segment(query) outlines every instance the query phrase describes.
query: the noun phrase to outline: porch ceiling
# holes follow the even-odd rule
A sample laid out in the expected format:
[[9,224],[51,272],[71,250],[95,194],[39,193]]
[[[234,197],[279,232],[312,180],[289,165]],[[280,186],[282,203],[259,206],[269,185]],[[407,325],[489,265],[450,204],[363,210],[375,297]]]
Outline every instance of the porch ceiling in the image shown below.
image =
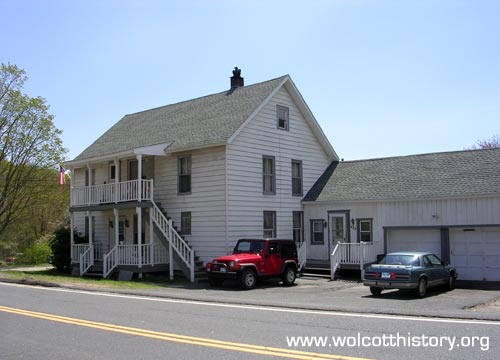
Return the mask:
[[97,205],[83,206],[76,206],[70,207],[69,211],[72,212],[100,211],[109,211],[115,209],[124,209],[140,207],[141,208],[148,208],[152,206],[151,201],[144,201],[140,202],[136,201],[132,201],[128,202],[114,203]]

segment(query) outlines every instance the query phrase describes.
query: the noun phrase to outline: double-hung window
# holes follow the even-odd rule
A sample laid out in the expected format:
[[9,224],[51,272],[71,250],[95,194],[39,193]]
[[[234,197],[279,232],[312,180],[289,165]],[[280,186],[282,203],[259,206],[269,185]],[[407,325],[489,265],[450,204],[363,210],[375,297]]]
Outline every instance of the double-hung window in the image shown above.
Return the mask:
[[372,236],[372,220],[370,219],[359,219],[358,222],[358,238],[360,242],[369,242],[373,240]]
[[191,212],[181,212],[181,234],[184,235],[191,235]]
[[277,128],[279,129],[288,131],[289,129],[289,108],[284,106],[279,105],[278,104],[276,108],[277,116]]
[[324,243],[324,221],[322,220],[311,220],[311,244],[323,245]]
[[272,195],[276,194],[276,184],[275,163],[275,158],[271,156],[263,156],[263,193]]
[[275,238],[276,236],[276,212],[274,211],[264,211],[263,214],[263,237],[266,238]]
[[294,211],[293,214],[293,240],[297,243],[302,243],[303,241],[303,212],[301,211]]
[[292,195],[295,196],[302,196],[303,194],[303,180],[302,161],[298,160],[292,160],[291,164],[292,172]]
[[187,156],[183,157],[178,157],[178,194],[187,194],[191,193],[191,176],[192,160],[191,156]]

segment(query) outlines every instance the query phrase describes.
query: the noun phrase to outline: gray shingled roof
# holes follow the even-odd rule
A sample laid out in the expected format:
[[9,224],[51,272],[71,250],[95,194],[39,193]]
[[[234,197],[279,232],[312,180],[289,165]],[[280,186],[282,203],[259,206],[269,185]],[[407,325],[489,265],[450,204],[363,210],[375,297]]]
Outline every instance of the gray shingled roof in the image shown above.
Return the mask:
[[305,197],[304,201],[342,201],[375,200],[422,199],[446,197],[457,197],[500,194],[500,149],[489,149],[427,154],[357,161],[335,162],[329,167]]
[[178,151],[184,149],[214,145],[224,143],[238,130],[243,123],[276,88],[287,76],[239,88],[231,92],[227,90],[223,92],[125,116],[73,160],[76,161],[115,154],[141,147],[166,143],[170,143],[169,150]]

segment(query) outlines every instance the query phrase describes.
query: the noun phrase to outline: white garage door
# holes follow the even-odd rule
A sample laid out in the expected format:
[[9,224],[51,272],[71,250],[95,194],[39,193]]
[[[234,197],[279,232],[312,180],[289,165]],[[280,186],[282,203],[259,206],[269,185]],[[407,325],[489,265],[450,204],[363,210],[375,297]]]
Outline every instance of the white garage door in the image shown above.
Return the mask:
[[428,252],[433,253],[441,257],[441,237],[440,230],[432,229],[425,229],[421,230],[389,230],[387,240],[387,252],[408,251]]
[[500,281],[500,228],[476,228],[474,229],[450,229],[450,236],[451,264],[455,266],[461,280],[473,280]]

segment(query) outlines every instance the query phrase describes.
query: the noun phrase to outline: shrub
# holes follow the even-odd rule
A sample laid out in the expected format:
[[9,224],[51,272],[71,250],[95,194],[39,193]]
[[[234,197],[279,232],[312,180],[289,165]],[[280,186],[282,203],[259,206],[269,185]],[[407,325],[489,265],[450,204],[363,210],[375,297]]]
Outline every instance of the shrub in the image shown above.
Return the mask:
[[48,238],[42,238],[34,243],[30,246],[24,249],[23,254],[19,256],[15,259],[16,264],[27,264],[31,265],[38,264],[43,264],[48,263],[51,255],[51,248],[48,242]]
[[[66,272],[71,272],[71,248],[70,229],[66,225],[55,230],[52,240],[50,242],[50,246],[52,250],[52,263],[59,271]],[[83,239],[78,233],[74,232],[74,239],[75,243],[79,243],[83,242]]]

